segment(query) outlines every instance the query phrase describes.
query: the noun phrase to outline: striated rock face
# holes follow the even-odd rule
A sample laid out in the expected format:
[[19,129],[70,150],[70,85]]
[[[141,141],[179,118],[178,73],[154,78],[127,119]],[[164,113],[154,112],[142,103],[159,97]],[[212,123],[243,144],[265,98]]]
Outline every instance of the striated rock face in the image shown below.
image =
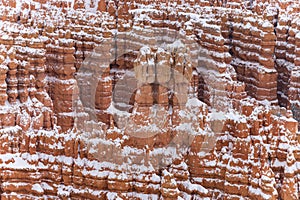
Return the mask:
[[281,199],[288,200],[300,198],[300,136],[297,123],[300,119],[300,5],[298,1],[251,1],[229,0],[225,1],[197,0],[175,1],[134,0],[125,1],[101,0],[97,1],[33,0],[1,0],[0,5],[0,169],[1,199]]

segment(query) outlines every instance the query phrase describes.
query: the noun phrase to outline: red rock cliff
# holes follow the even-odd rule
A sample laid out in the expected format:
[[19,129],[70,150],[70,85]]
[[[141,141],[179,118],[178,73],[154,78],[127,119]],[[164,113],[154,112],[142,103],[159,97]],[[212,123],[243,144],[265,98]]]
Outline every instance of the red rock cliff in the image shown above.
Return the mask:
[[300,138],[298,130],[299,113],[300,21],[298,1],[242,1],[238,0],[216,1],[205,0],[163,1],[61,0],[41,1],[2,0],[0,8],[0,170],[1,199],[299,199],[300,191]]

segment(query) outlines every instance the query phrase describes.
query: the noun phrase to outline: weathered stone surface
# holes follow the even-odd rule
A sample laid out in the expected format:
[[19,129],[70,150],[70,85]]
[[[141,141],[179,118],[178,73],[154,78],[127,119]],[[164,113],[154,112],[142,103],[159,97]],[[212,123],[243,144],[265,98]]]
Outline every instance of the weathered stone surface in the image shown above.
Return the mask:
[[32,0],[28,1],[2,0],[0,8],[0,171],[1,199],[204,199],[299,199],[300,191],[298,186],[300,157],[298,125],[299,118],[300,46],[299,1],[245,1],[237,0],[219,1],[197,0],[173,1],[138,0],[134,1],[82,1]]

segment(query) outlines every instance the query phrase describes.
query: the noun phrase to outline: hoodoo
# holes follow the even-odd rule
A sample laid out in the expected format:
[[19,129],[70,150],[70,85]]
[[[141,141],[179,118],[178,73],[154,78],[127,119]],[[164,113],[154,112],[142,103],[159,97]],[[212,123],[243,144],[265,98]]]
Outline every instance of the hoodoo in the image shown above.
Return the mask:
[[298,130],[300,117],[300,2],[296,0],[146,0],[0,0],[0,199],[8,199],[210,199],[296,200],[300,198],[300,134]]

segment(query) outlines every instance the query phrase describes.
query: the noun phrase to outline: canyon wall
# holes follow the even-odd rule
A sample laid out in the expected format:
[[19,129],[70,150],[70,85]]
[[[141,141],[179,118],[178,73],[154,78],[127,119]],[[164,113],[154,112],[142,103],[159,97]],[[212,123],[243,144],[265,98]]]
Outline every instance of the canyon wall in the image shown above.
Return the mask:
[[236,0],[218,1],[198,0],[178,1],[130,0],[126,1],[98,0],[60,0],[42,1],[2,0],[0,8],[0,55],[0,149],[1,199],[299,199],[300,191],[300,139],[298,128],[300,104],[299,85],[300,27],[299,3],[295,1],[244,1]]

